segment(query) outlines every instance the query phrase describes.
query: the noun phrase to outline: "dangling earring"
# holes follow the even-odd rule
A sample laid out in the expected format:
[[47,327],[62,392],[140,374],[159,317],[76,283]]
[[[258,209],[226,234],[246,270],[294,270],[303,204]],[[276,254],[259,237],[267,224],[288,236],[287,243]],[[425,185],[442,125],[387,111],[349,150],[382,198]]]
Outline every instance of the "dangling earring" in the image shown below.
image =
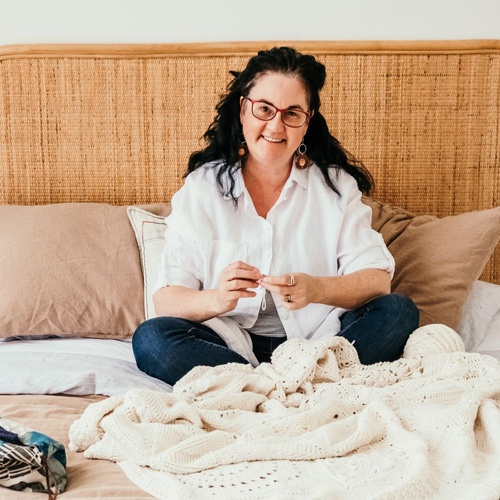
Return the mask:
[[242,158],[246,157],[248,154],[248,148],[243,134],[240,134],[240,145],[239,143],[237,152],[239,157]]
[[308,167],[310,163],[310,159],[309,158],[306,154],[307,150],[307,146],[306,146],[303,141],[299,146],[295,154],[295,166],[299,169],[304,169]]

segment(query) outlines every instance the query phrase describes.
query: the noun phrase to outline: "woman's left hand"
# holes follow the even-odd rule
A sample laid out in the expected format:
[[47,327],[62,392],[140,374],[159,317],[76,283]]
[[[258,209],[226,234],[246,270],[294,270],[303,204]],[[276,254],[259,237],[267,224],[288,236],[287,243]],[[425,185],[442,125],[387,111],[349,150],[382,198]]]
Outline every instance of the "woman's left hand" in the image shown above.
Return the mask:
[[262,287],[280,296],[283,302],[284,307],[288,310],[295,310],[303,308],[314,301],[316,286],[316,281],[314,277],[305,273],[291,273],[278,276],[264,276],[259,282]]

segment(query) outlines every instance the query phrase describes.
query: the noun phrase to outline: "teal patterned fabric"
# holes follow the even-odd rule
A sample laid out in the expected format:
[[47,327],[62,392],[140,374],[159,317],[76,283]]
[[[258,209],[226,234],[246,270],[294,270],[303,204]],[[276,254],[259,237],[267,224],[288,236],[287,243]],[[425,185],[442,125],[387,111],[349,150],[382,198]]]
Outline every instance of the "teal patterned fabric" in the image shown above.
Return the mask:
[[67,480],[66,471],[66,455],[64,445],[45,435],[27,428],[15,422],[0,417],[0,485],[18,491],[27,489],[36,492],[46,492],[52,499],[65,490]]

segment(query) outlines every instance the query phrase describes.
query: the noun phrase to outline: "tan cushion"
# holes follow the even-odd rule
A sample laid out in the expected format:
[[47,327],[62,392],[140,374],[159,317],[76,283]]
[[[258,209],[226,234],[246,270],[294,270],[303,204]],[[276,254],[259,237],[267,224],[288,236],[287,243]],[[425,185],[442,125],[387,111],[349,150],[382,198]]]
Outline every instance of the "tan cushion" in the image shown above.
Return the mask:
[[[102,204],[78,203],[35,206],[0,205],[0,337],[47,335],[118,338],[130,337],[145,317],[145,299],[140,256],[135,235],[128,218],[126,207]],[[478,278],[500,237],[500,207],[440,219],[429,215],[417,216],[389,205],[365,199],[373,210],[373,227],[381,232],[396,261],[393,290],[411,296],[421,310],[421,324],[441,323],[456,329],[459,323],[463,306],[474,281]],[[140,207],[154,214],[165,216],[170,208],[163,203]],[[155,251],[147,257],[156,259],[160,245],[156,245]]]
[[101,204],[82,203],[33,206],[0,205],[0,337],[49,335],[118,338],[130,337],[144,318],[142,273],[135,236],[128,220],[126,207]]
[[474,282],[480,275],[500,239],[500,207],[487,210],[468,212],[458,215],[441,218],[428,215],[417,216],[398,208],[365,198],[364,202],[371,206],[373,211],[372,226],[381,233],[396,262],[396,268],[392,285],[393,291],[405,294],[412,298],[420,310],[420,326],[435,323],[444,324],[456,330],[460,321],[463,307]]

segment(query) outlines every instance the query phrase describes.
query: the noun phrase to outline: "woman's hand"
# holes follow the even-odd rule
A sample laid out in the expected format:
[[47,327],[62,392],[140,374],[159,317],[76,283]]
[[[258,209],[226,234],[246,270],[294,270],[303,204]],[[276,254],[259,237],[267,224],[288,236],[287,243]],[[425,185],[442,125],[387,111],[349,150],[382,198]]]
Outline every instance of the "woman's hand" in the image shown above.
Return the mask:
[[314,276],[304,273],[294,273],[277,276],[265,276],[259,282],[262,287],[281,296],[284,307],[288,310],[296,310],[304,307],[311,303],[323,304],[346,309],[354,309],[379,296],[390,293],[391,287],[391,278],[389,273],[384,270],[367,268],[347,275],[335,276]]
[[259,282],[262,287],[280,296],[283,302],[284,307],[288,310],[295,310],[303,308],[311,303],[315,302],[316,298],[317,280],[311,275],[304,273],[294,273],[278,276],[265,276]]
[[219,278],[216,293],[217,308],[220,315],[235,309],[239,299],[244,298],[252,297],[256,296],[256,292],[249,290],[249,289],[258,287],[262,275],[258,269],[241,261],[237,261],[226,266],[223,270]]
[[175,316],[201,323],[232,310],[235,308],[240,298],[253,297],[257,294],[250,289],[258,287],[262,275],[258,269],[243,262],[235,262],[225,267],[220,275],[217,288],[213,289],[196,290],[182,286],[167,286],[157,291],[153,296],[156,314],[160,316]]

